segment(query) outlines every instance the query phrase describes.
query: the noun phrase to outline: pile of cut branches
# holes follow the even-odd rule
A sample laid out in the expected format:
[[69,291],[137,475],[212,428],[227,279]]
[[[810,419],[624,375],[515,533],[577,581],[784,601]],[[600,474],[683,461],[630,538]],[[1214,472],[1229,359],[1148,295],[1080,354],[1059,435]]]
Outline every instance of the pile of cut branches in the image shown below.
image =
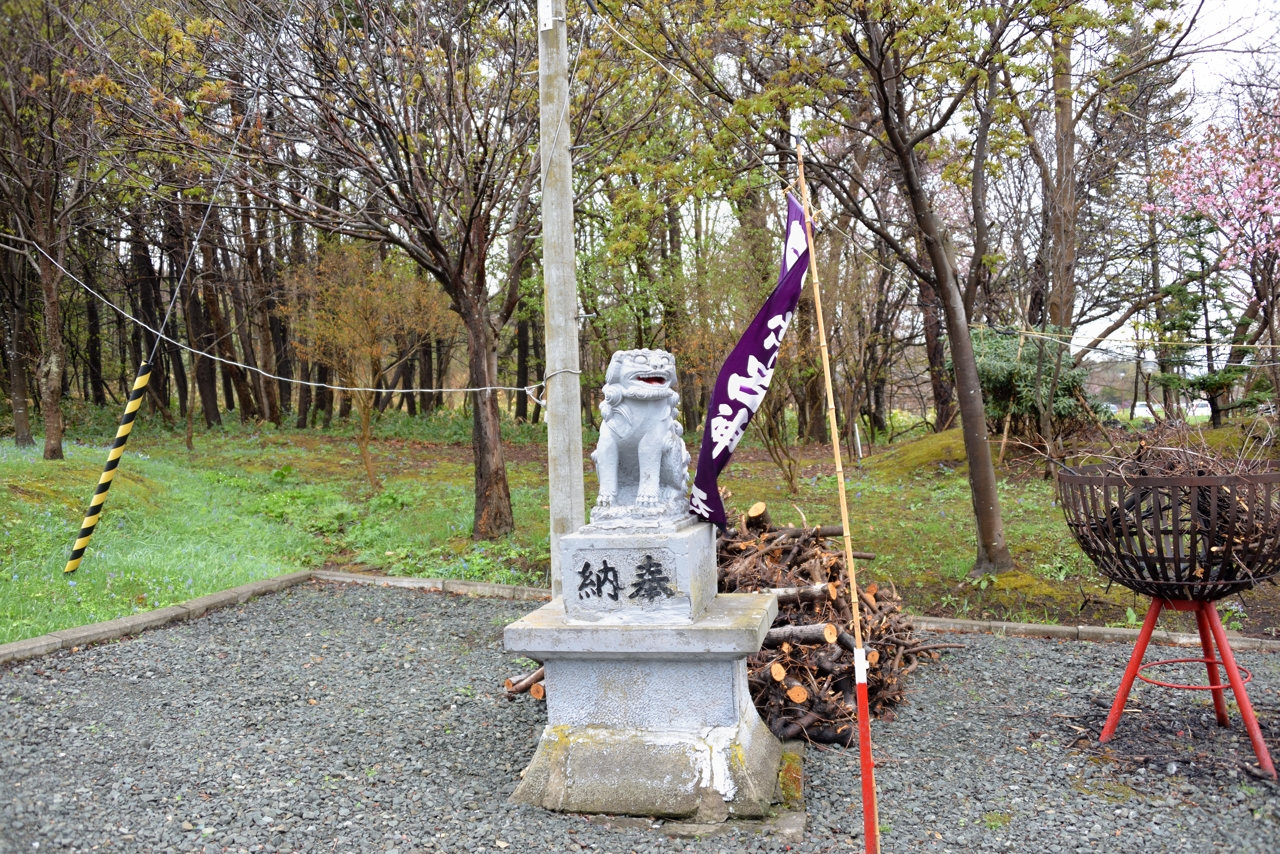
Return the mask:
[[1201,431],[1181,426],[1165,426],[1153,430],[1129,450],[1112,445],[1106,452],[1096,448],[1083,450],[1083,461],[1099,464],[1103,473],[1127,477],[1159,477],[1226,476],[1267,473],[1275,470],[1276,464],[1266,456],[1266,449],[1251,437],[1234,453],[1208,446]]
[[[775,735],[784,740],[799,738],[847,746],[856,742],[856,700],[850,590],[839,526],[805,527],[778,527],[771,524],[764,503],[759,503],[717,539],[720,593],[773,591],[778,595],[779,613],[761,651],[748,659],[749,685],[758,712]],[[923,644],[914,637],[910,618],[902,613],[902,601],[892,586],[882,588],[873,583],[858,591],[862,634],[869,664],[868,692],[871,715],[892,719],[892,707],[903,700],[905,679],[925,657],[936,658],[938,649],[961,646],[956,644]],[[854,560],[874,560],[875,554],[854,551]]]

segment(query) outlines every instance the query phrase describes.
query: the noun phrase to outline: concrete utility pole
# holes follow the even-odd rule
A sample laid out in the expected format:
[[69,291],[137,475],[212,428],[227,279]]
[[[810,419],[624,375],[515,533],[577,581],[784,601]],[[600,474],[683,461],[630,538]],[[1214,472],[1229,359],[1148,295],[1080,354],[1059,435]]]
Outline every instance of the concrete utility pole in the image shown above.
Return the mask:
[[560,564],[559,537],[575,532],[585,521],[578,337],[578,307],[576,287],[567,38],[565,0],[538,0],[540,120],[540,147],[542,179],[543,266],[545,291],[546,393],[546,415],[548,431],[551,574],[553,597],[562,594],[563,568]]

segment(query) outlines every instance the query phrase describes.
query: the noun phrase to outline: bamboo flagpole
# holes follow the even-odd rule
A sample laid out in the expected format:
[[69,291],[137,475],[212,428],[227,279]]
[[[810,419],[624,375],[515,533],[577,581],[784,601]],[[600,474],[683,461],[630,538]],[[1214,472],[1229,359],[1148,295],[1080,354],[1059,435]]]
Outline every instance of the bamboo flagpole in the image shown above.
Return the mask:
[[865,848],[866,854],[880,854],[880,845],[877,803],[870,729],[867,676],[868,666],[861,628],[859,599],[856,586],[856,572],[853,560],[846,485],[844,478],[833,388],[813,236],[810,198],[804,175],[803,156],[797,144],[798,181],[804,210],[804,224],[809,253],[809,273],[812,284],[828,411],[828,418],[839,494],[845,561],[848,570],[853,634],[855,642],[855,670]]

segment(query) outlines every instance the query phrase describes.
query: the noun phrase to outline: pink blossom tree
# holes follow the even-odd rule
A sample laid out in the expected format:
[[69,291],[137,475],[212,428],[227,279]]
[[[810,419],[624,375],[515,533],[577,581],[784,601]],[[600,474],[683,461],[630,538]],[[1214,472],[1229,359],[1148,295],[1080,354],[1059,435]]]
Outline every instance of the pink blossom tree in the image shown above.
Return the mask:
[[[1219,269],[1237,272],[1239,284],[1247,285],[1243,308],[1236,323],[1227,366],[1242,362],[1246,351],[1238,345],[1268,339],[1271,356],[1260,361],[1268,363],[1273,392],[1280,392],[1280,357],[1280,321],[1276,309],[1280,279],[1280,100],[1269,110],[1245,107],[1230,127],[1209,126],[1202,140],[1181,146],[1173,155],[1161,179],[1170,202],[1157,208],[1161,213],[1194,217],[1211,225],[1218,235]],[[1250,321],[1260,313],[1262,322],[1254,328]]]

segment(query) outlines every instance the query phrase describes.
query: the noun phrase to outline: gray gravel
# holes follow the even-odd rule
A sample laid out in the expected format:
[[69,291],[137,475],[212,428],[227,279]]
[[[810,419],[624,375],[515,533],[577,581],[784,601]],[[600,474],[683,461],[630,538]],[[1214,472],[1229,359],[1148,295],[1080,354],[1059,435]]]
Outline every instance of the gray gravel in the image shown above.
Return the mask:
[[[461,598],[402,590],[312,584],[120,642],[0,668],[0,851],[309,851],[346,852],[580,851],[613,854],[654,851],[849,851],[861,848],[856,751],[810,750],[806,763],[809,827],[801,843],[739,830],[702,840],[669,838],[659,829],[619,829],[505,803],[545,721],[544,707],[526,696],[512,703],[502,697],[501,680],[521,669],[501,648],[501,626],[531,609],[529,603]],[[910,676],[910,704],[875,726],[884,851],[1157,852],[1280,852],[1280,788],[1241,772],[1252,753],[1235,713],[1230,731],[1213,728],[1206,696],[1141,686],[1111,751],[1101,752],[1094,738],[1129,650],[1125,645],[948,635],[969,645]],[[1256,653],[1239,656],[1256,674],[1250,689],[1280,758],[1280,656]]]

